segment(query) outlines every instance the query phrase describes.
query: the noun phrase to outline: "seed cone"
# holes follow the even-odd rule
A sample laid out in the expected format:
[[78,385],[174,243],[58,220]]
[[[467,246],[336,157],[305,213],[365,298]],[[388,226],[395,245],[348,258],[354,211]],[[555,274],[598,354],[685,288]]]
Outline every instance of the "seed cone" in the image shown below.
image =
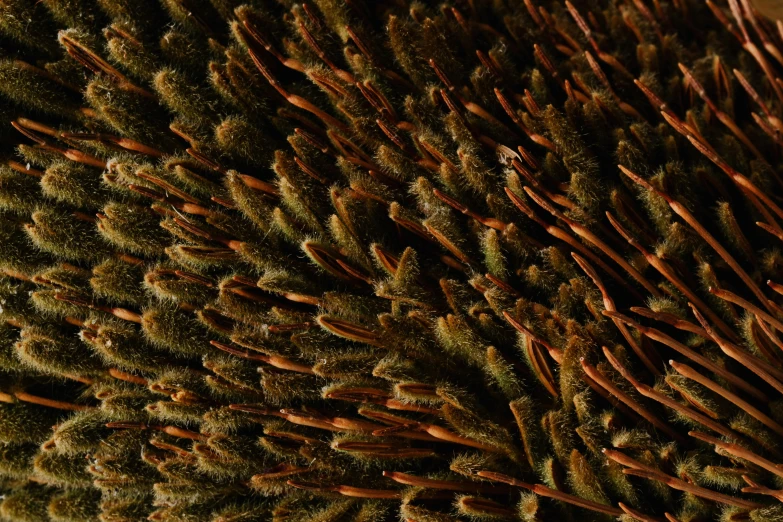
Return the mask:
[[761,16],[747,0],[464,2],[363,1],[101,0],[0,1],[0,118],[0,228],[0,520],[27,522],[458,521],[783,521],[783,171],[783,26]]

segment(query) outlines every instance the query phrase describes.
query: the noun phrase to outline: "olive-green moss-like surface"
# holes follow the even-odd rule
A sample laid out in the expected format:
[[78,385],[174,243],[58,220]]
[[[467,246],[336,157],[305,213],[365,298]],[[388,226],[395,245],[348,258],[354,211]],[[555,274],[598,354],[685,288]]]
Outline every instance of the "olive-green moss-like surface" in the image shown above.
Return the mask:
[[779,522],[783,520],[783,26],[765,18],[746,0],[455,0],[442,3],[399,0],[0,0],[0,521],[5,522],[365,522],[548,521]]

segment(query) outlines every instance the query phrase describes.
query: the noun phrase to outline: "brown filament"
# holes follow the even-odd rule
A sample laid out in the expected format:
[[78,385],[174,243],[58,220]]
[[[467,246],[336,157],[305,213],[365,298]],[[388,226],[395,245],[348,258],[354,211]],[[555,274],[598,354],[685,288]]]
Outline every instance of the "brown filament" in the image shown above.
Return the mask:
[[[16,399],[20,401],[39,405],[50,408],[71,411],[84,411],[95,410],[96,408],[89,406],[51,399],[35,395],[22,391],[17,391],[12,394]],[[3,400],[3,402],[12,402]],[[4,397],[8,395],[4,393]]]
[[460,482],[456,481],[431,479],[400,472],[384,471],[383,476],[402,484],[424,488],[463,492],[471,492],[493,494],[506,494],[509,488],[496,486],[491,486],[484,484],[472,482]]
[[[626,340],[631,346],[633,350],[640,358],[649,371],[654,375],[659,375],[662,364],[657,364],[653,363],[650,356],[630,333],[624,323],[615,318],[610,318]],[[593,282],[600,291],[605,309],[616,313],[617,309],[613,300],[609,294],[599,276],[592,266],[584,259],[577,254],[572,252],[572,257]],[[661,361],[656,357],[659,363]]]
[[655,269],[660,273],[690,300],[696,304],[719,328],[723,332],[733,340],[737,342],[738,338],[730,327],[704,302],[678,277],[672,267],[658,256],[647,251],[620,223],[610,212],[605,213],[611,224],[629,244],[636,248]]
[[651,413],[612,383],[609,379],[604,376],[593,366],[587,363],[584,358],[580,358],[580,362],[586,374],[594,381],[606,390],[612,396],[621,401],[651,424],[674,439],[683,441],[683,437],[675,431],[667,424]]
[[609,350],[604,347],[603,351],[605,356],[610,363],[640,394],[662,404],[726,437],[733,439],[739,438],[734,432],[726,428],[720,424],[705,416],[695,412],[688,408],[658,392],[649,386],[640,382],[634,378],[622,364],[613,356]]
[[603,314],[609,317],[615,317],[626,324],[636,329],[641,333],[651,339],[666,345],[703,367],[722,377],[736,386],[742,389],[759,400],[766,401],[768,400],[767,396],[755,387],[745,381],[735,374],[718,365],[662,332],[653,328],[646,327],[621,314],[614,312],[605,311]]
[[536,214],[533,211],[524,201],[521,197],[514,193],[509,187],[505,187],[505,192],[514,205],[520,210],[529,218],[541,226],[549,234],[554,237],[563,241],[596,264],[616,281],[630,292],[637,300],[644,300],[643,296],[636,290],[621,276],[594,253],[561,228],[548,224]]
[[617,517],[625,514],[622,510],[587,500],[538,484],[529,484],[500,473],[485,471],[478,471],[477,475],[490,481],[501,482],[516,487],[528,490],[538,495],[558,500],[580,507],[593,511],[603,513]]
[[753,280],[729,253],[696,219],[683,205],[673,199],[667,194],[657,189],[642,178],[621,165],[619,165],[620,170],[627,176],[639,185],[663,198],[674,212],[686,221],[720,256],[734,271],[757,297],[762,303],[767,304],[766,298],[761,290]]
[[679,374],[704,386],[732,403],[740,409],[746,412],[777,433],[783,435],[783,427],[746,401],[742,399],[735,394],[725,389],[687,365],[672,361],[668,362]]
[[346,485],[328,486],[324,486],[313,484],[300,482],[289,480],[287,484],[298,489],[302,489],[310,491],[323,492],[331,492],[338,493],[344,496],[357,498],[378,499],[397,499],[401,497],[401,492],[394,490],[381,490],[366,488],[360,488]]
[[592,244],[625,270],[645,288],[648,292],[654,296],[659,297],[661,293],[629,263],[620,255],[588,229],[582,225],[569,218],[546,202],[545,200],[529,187],[524,187],[525,192],[540,206],[557,218],[565,222],[569,227],[575,233]]
[[745,352],[737,346],[724,340],[714,332],[700,313],[689,303],[694,314],[711,339],[715,342],[724,353],[744,366],[760,377],[780,393],[783,393],[783,382],[780,382],[776,376],[783,377],[783,373],[764,362]]
[[751,451],[743,447],[738,444],[725,442],[701,432],[692,431],[688,434],[696,439],[715,445],[715,452],[721,451],[750,462],[778,476],[783,477],[783,469],[780,464],[777,464],[757,455]]
[[748,509],[757,509],[763,506],[754,502],[715,492],[695,485],[680,479],[673,477],[653,468],[651,468],[615,450],[604,450],[604,454],[612,460],[628,467],[623,470],[623,473],[661,482],[674,489],[682,491],[719,503],[737,506]]

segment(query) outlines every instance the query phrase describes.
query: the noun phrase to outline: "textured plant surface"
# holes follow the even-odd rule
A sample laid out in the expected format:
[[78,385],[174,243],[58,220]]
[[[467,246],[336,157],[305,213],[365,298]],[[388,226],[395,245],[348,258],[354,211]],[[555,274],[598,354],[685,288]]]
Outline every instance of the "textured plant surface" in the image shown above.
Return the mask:
[[0,0],[0,516],[4,521],[437,522],[464,520],[583,521],[783,521],[783,174],[783,25],[760,17],[747,1],[657,0],[458,0],[445,4],[390,1],[90,0]]

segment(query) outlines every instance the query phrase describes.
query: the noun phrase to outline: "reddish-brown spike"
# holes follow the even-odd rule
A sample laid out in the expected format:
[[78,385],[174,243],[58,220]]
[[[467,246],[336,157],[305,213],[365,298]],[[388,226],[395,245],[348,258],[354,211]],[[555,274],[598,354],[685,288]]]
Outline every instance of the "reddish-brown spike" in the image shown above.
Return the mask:
[[[634,352],[640,358],[647,369],[654,375],[660,375],[660,369],[663,364],[656,364],[652,361],[651,357],[630,333],[624,323],[616,319],[612,318],[612,320],[623,336],[631,346]],[[586,260],[572,251],[572,257],[593,282],[599,290],[601,294],[605,309],[611,311],[618,311],[614,302],[596,271]],[[659,357],[654,358],[660,363]]]
[[580,498],[539,484],[529,484],[500,473],[488,471],[480,471],[476,473],[479,477],[492,481],[504,483],[512,486],[528,490],[538,495],[550,498],[590,510],[614,516],[620,516],[624,514],[622,510]]
[[[553,32],[565,42],[565,45],[555,42],[555,47],[564,54],[569,57],[576,53],[582,52],[582,48],[578,41],[574,38],[566,31],[553,22],[552,27]],[[551,20],[554,20],[549,13],[542,7],[541,9],[542,13],[545,13],[545,17]]]
[[[760,317],[756,315],[754,320],[751,325],[751,333],[754,337],[754,341],[766,360],[770,361],[773,366],[779,369],[783,363],[780,353],[775,352],[767,342],[771,342],[774,346],[783,351],[783,343],[778,337],[771,327]],[[764,337],[757,331],[760,330]]]
[[480,516],[509,518],[515,516],[516,511],[506,507],[496,502],[484,498],[463,496],[458,501],[459,507],[468,510],[472,513],[480,513]]
[[[297,60],[284,56],[276,50],[254,25],[247,18],[240,16],[240,19],[246,32],[250,36],[268,52],[274,56],[284,66],[296,71],[303,73],[305,72],[305,66]],[[246,37],[244,42],[248,43]]]
[[352,27],[346,24],[345,29],[349,37],[354,43],[362,54],[369,60],[374,63],[376,61],[373,54],[370,49],[370,48]]
[[128,373],[115,368],[108,368],[108,374],[117,379],[147,387],[149,385],[149,381],[145,378]]
[[70,160],[90,166],[104,169],[107,165],[105,161],[85,153],[76,149],[68,148],[64,148],[48,144],[46,140],[34,132],[19,124],[18,121],[12,121],[11,125],[22,134],[37,143],[37,148],[56,153]]
[[697,413],[685,406],[635,379],[621,363],[613,356],[609,350],[604,347],[604,354],[614,368],[629,382],[634,386],[639,393],[646,397],[656,401],[672,409],[698,423],[703,425],[720,434],[731,439],[739,440],[739,436],[728,428],[704,415]]
[[635,78],[634,83],[645,95],[656,110],[662,113],[662,116],[669,121],[670,119],[680,126],[678,127],[672,124],[679,131],[688,134],[690,131],[680,120],[676,115],[661,98],[656,95],[652,90],[641,81]]
[[377,118],[376,123],[383,132],[396,146],[409,155],[415,155],[411,147],[396,130],[396,127],[386,121],[382,118]]
[[783,231],[779,230],[779,229],[769,225],[769,224],[762,222],[756,222],[756,225],[760,228],[779,239],[779,240],[783,241]]
[[535,23],[537,27],[542,27],[544,24],[544,22],[540,15],[536,5],[534,4],[532,0],[524,0],[525,5],[529,14]]
[[[534,132],[528,127],[524,123],[511,106],[507,98],[502,94],[500,90],[496,88],[495,93],[504,110],[519,128],[534,142],[544,147],[553,152],[557,152],[557,146],[544,136]],[[531,165],[534,169],[537,167],[532,164]],[[526,156],[525,158],[526,161],[530,162]],[[523,147],[519,146],[520,150]]]
[[326,486],[296,481],[288,479],[287,484],[297,489],[319,492],[328,492],[337,493],[341,495],[355,498],[376,499],[398,499],[401,495],[400,491],[394,490],[383,490],[357,487],[345,485],[340,485]]
[[339,336],[360,342],[380,346],[380,335],[367,328],[340,319],[324,316],[319,316],[316,320],[323,328]]
[[697,140],[703,140],[699,130],[693,123],[692,118],[692,113],[688,113],[686,121],[681,120],[675,115],[666,111],[661,111],[661,115],[665,121],[671,125],[677,132],[687,138],[693,138]]
[[505,191],[511,202],[531,219],[544,228],[547,233],[554,237],[563,241],[596,264],[605,272],[626,289],[638,300],[644,300],[643,296],[622,277],[594,253],[562,229],[558,227],[548,224],[535,214],[527,204],[508,187],[505,187]]
[[[642,0],[633,0],[633,4],[654,29],[660,41],[663,42],[663,34],[661,30],[659,21],[655,17],[655,16],[644,3]],[[667,23],[665,13],[661,8],[661,6],[658,0],[653,0],[657,13],[664,23]]]
[[618,505],[624,512],[633,518],[642,522],[661,522],[661,519],[643,513],[637,510],[633,509],[621,502],[619,502]]
[[13,121],[12,124],[16,129],[21,131],[20,127],[27,130],[37,132],[58,139],[64,139],[71,138],[68,133],[62,132],[55,128],[24,117],[20,117]]
[[323,142],[320,137],[299,127],[298,127],[294,129],[294,133],[306,140],[309,144],[318,150],[325,154],[334,155],[334,152],[328,144]]
[[155,148],[138,142],[129,138],[103,134],[70,133],[64,132],[59,135],[64,139],[69,139],[83,141],[93,141],[108,142],[116,145],[126,150],[158,158],[163,157],[165,153]]
[[492,60],[490,56],[480,50],[476,50],[475,53],[482,65],[488,70],[495,80],[502,80],[503,77],[502,72],[498,64],[495,60]]
[[678,65],[686,80],[686,84],[698,94],[707,105],[711,111],[715,113],[719,112],[718,108],[709,97],[706,92],[706,91],[699,81],[695,78],[687,67],[684,64],[680,63]]
[[24,165],[18,162],[10,159],[7,163],[8,166],[15,171],[33,177],[40,178],[44,176],[45,172],[31,167],[29,165]]
[[781,295],[783,295],[783,285],[777,283],[770,280],[769,281],[768,279],[767,284],[772,290]]
[[470,257],[466,254],[455,244],[443,234],[433,227],[425,223],[424,222],[424,227],[429,234],[447,250],[453,254],[458,260],[467,265],[471,266],[475,266],[475,264]]
[[245,359],[252,360],[262,361],[277,368],[307,374],[314,374],[313,370],[309,366],[297,363],[281,356],[256,354],[234,348],[229,345],[212,340],[210,344],[223,351],[240,357]]
[[474,219],[484,225],[502,232],[506,228],[506,224],[494,218],[487,218],[479,215],[444,193],[437,189],[433,189],[433,192],[436,197],[448,205],[460,212]]
[[303,410],[281,409],[280,414],[289,421],[303,425],[310,423],[318,424],[323,422],[332,427],[330,430],[369,433],[379,428],[378,424],[366,421],[362,419],[339,417],[327,417],[320,413],[310,410],[305,411]]
[[364,88],[368,91],[379,101],[383,108],[387,111],[386,113],[392,122],[398,122],[398,116],[394,107],[380,90],[376,88],[374,84],[369,80],[365,80],[363,83]]
[[[303,38],[321,60],[331,69],[333,73],[346,83],[352,84],[356,81],[352,74],[336,66],[329,58],[315,39],[304,23],[300,20],[297,24],[297,28],[302,36]],[[316,20],[318,18],[310,18]]]
[[765,162],[765,158],[748,137],[736,124],[731,116],[720,110],[707,94],[705,89],[691,73],[689,69],[680,63],[679,66],[686,78],[689,84],[697,93],[721,122],[758,158]]
[[[550,200],[554,203],[563,207],[569,210],[576,210],[578,206],[564,195],[555,193],[546,189],[530,171],[525,168],[517,158],[514,158],[511,163],[515,170],[524,177],[527,182],[528,182]],[[565,191],[567,191],[567,187],[559,187]]]
[[91,50],[87,48],[63,32],[58,35],[58,39],[65,48],[67,53],[78,62],[96,74],[107,76],[114,81],[120,86],[125,89],[133,91],[149,99],[157,99],[156,95],[144,89],[137,86],[131,82],[115,68]]
[[488,279],[496,286],[502,290],[517,298],[522,297],[522,293],[517,290],[513,287],[507,283],[490,273],[486,273],[485,276]]
[[[558,397],[559,393],[557,388],[554,374],[546,361],[543,357],[539,348],[533,337],[525,337],[525,348],[529,360],[538,379],[553,397]],[[550,354],[554,353],[559,355],[553,355],[553,358],[558,361],[562,360],[562,357],[557,350],[550,350]]]
[[708,338],[706,331],[702,328],[673,314],[662,312],[656,312],[648,308],[640,307],[630,307],[630,310],[635,313],[651,319],[663,322],[681,330],[697,334],[705,338]]
[[142,322],[140,314],[124,308],[103,306],[93,303],[88,300],[76,295],[69,295],[58,293],[53,297],[57,300],[84,307],[109,313],[121,319],[139,324],[143,323]]
[[[307,76],[323,90],[326,94],[335,99],[350,99],[354,101],[355,97],[339,80],[334,78],[323,71],[318,69],[308,71]],[[339,106],[337,110],[341,110]],[[348,115],[344,110],[343,112]]]
[[428,62],[432,68],[436,75],[444,85],[450,92],[454,92],[456,89],[454,85],[448,77],[440,66],[434,60],[430,58]]
[[[69,411],[84,411],[95,410],[96,408],[91,406],[56,400],[31,394],[23,391],[16,391],[12,395],[17,400],[50,408]],[[2,401],[5,402],[14,402],[13,399],[10,401]],[[5,398],[8,394],[4,394]]]
[[564,220],[571,230],[575,233],[592,244],[625,270],[645,288],[648,292],[654,296],[659,297],[661,293],[651,283],[618,253],[586,227],[569,218],[556,209],[534,191],[528,187],[524,187],[525,192],[538,204],[543,208],[559,219]]
[[[530,167],[535,171],[540,170],[540,164],[532,154],[526,149],[520,145],[516,148],[519,151],[520,155]],[[553,143],[552,146],[556,148],[556,147]],[[554,149],[553,152],[557,152]]]
[[689,224],[697,233],[701,237],[706,241],[735,272],[767,308],[772,311],[764,294],[755,282],[731,255],[707,230],[691,213],[685,206],[676,201],[664,192],[659,190],[638,175],[621,165],[618,165],[621,171],[636,183],[648,190],[662,197],[673,211]]
[[747,20],[750,21],[757,35],[761,41],[764,48],[779,64],[783,64],[783,55],[768,34],[758,19],[756,10],[753,5],[747,0],[741,0],[746,16]]
[[729,6],[735,21],[741,33],[743,42],[746,42],[750,40],[749,35],[745,26],[743,13],[737,0],[728,0]]
[[495,446],[471,439],[452,432],[438,425],[423,423],[416,423],[416,430],[423,432],[431,438],[438,441],[452,443],[483,450],[494,453],[502,453],[503,450]]
[[700,299],[676,273],[671,266],[658,256],[647,251],[621,224],[611,213],[607,212],[606,214],[612,226],[634,247],[641,253],[650,264],[691,301],[695,303],[719,328],[721,331],[734,341],[738,340],[737,336],[734,332],[705,302]]
[[774,125],[778,132],[783,128],[783,122],[776,116],[772,114],[766,103],[739,70],[733,68],[733,73],[737,79],[753,101],[757,104],[764,114],[768,121]]
[[282,463],[267,469],[264,473],[259,473],[251,477],[251,481],[256,481],[273,479],[306,473],[312,471],[312,469],[308,467],[300,467],[285,463]]
[[696,309],[689,303],[694,314],[707,332],[710,337],[720,348],[724,353],[750,370],[771,386],[776,389],[779,393],[783,393],[783,372],[773,367],[767,363],[749,354],[737,346],[723,339],[714,332],[706,321]]
[[748,475],[743,475],[742,478],[750,487],[741,488],[741,492],[746,493],[765,495],[770,496],[783,503],[783,490],[774,490],[772,489],[757,483],[751,479]]
[[716,453],[720,450],[733,456],[750,462],[776,475],[783,477],[783,467],[758,455],[738,444],[726,442],[711,436],[707,434],[695,431],[690,431],[689,435],[697,439],[714,445]]
[[715,55],[713,59],[713,77],[716,87],[718,98],[728,99],[732,97],[732,91],[733,93],[732,85],[722,61],[718,55]]
[[541,64],[550,74],[554,79],[560,82],[559,74],[558,73],[552,62],[541,46],[534,44],[534,54]]
[[630,9],[621,9],[622,19],[626,26],[631,30],[639,44],[643,44],[645,41],[645,37],[636,21],[633,16]]
[[601,52],[592,34],[592,31],[589,26],[578,11],[570,1],[566,0],[565,4],[569,12],[579,28],[584,34],[590,44],[597,54]]
[[783,332],[783,323],[771,315],[745,299],[727,290],[716,288],[710,288],[709,292],[724,300],[739,306],[752,313],[761,317],[779,331]]
[[729,5],[735,20],[740,28],[741,35],[740,40],[744,48],[756,61],[762,69],[778,98],[783,102],[783,90],[779,84],[775,81],[775,75],[771,65],[749,36],[744,23],[744,16],[737,0],[729,0]]
[[532,94],[528,89],[525,89],[524,96],[522,100],[526,108],[530,114],[534,117],[539,118],[541,110],[538,104]]
[[729,19],[724,13],[722,9],[710,0],[706,0],[706,4],[713,14],[725,28],[735,36],[741,44],[743,40],[743,35],[737,30]]
[[494,90],[497,99],[506,113],[512,120],[525,134],[529,134],[530,130],[524,123],[513,108],[510,102],[501,91],[500,89],[496,88]]
[[508,492],[508,488],[503,486],[494,486],[473,482],[462,482],[447,480],[440,480],[421,477],[401,472],[387,471],[383,471],[383,476],[401,484],[430,489],[437,489],[450,491],[483,493],[494,494],[504,494]]
[[278,81],[258,54],[252,48],[248,47],[248,52],[251,58],[258,69],[267,80],[271,86],[275,88],[281,96],[287,100],[291,104],[312,114],[320,119],[327,125],[344,131],[348,131],[348,126],[343,123],[300,96],[287,92]]
[[315,261],[320,267],[335,276],[345,281],[362,282],[366,282],[370,279],[367,275],[349,265],[336,254],[327,249],[309,242],[303,247],[306,251]]
[[373,163],[373,159],[370,155],[364,152],[360,145],[358,145],[345,136],[331,129],[326,133],[334,146],[339,148],[344,155],[350,160],[353,157],[357,157],[365,162],[368,168],[380,170],[380,167]]
[[[551,346],[548,342],[538,337],[523,325],[517,321],[505,310],[503,313],[504,318],[517,330],[532,340],[545,347],[556,362],[561,363],[563,354],[562,355],[562,350]],[[556,390],[554,394],[556,395]]]
[[643,326],[627,317],[616,312],[605,311],[604,315],[617,318],[651,339],[666,345],[703,367],[722,377],[733,384],[761,401],[769,401],[768,397],[762,392],[735,374],[720,366],[714,363],[709,359],[697,353],[688,347],[662,332],[656,329]]
[[[783,145],[783,139],[781,139],[781,129],[778,127],[773,128],[770,122],[764,120],[762,117],[755,113],[751,113],[752,117],[758,126],[773,140],[779,145]],[[783,182],[781,181],[779,176],[775,175],[775,179],[779,184]]]
[[609,392],[611,395],[621,401],[655,427],[676,440],[684,440],[682,436],[671,428],[670,426],[651,413],[612,383],[609,379],[602,375],[596,368],[585,361],[584,358],[580,358],[580,362],[586,374],[594,381]]
[[714,392],[735,405],[741,410],[746,412],[777,433],[783,435],[783,427],[768,416],[735,394],[727,390],[708,378],[704,376],[689,366],[675,361],[669,361],[670,365],[674,368],[677,373],[702,385]]
[[661,482],[677,490],[686,492],[705,499],[724,504],[732,505],[748,509],[757,509],[763,505],[754,502],[723,494],[695,485],[675,477],[666,474],[658,470],[650,468],[634,460],[627,457],[624,459],[617,459],[617,455],[622,455],[621,452],[605,450],[604,454],[622,464],[631,461],[639,467],[629,467],[623,470],[623,473]]

